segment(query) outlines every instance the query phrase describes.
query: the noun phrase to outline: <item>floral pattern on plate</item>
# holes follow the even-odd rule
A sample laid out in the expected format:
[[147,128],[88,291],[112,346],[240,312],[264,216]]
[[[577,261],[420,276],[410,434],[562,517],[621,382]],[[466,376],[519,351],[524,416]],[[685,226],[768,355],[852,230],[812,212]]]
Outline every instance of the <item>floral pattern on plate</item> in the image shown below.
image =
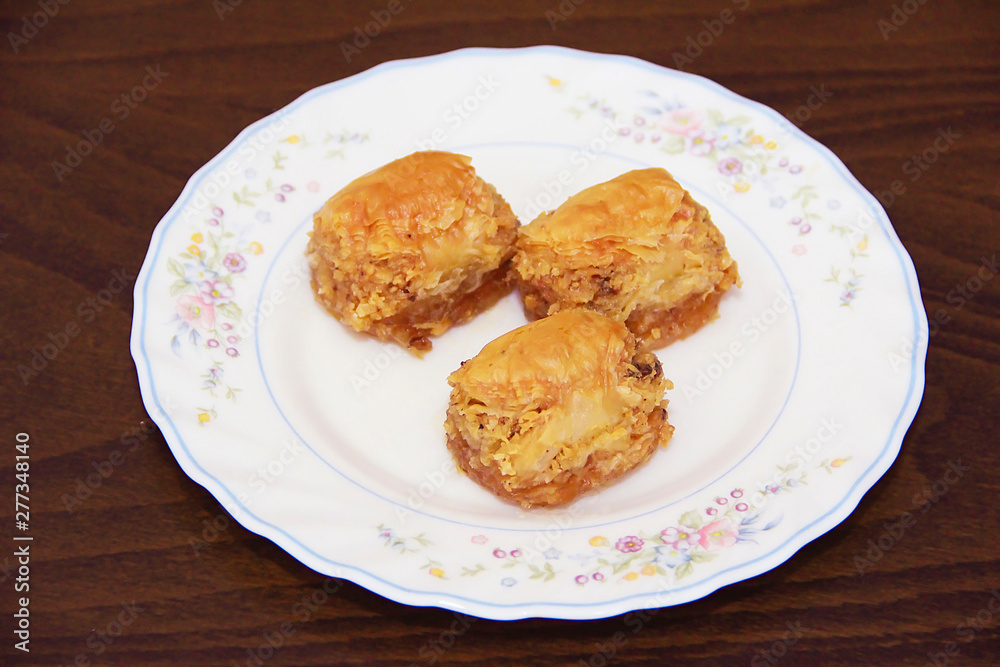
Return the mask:
[[[800,256],[808,252],[808,238],[823,224],[824,216],[818,209],[822,198],[816,185],[806,181],[806,166],[783,151],[786,136],[768,136],[754,128],[752,117],[743,113],[728,114],[719,109],[691,107],[678,99],[668,99],[655,90],[640,90],[635,94],[639,100],[625,110],[614,106],[604,98],[588,93],[577,94],[566,111],[578,119],[587,114],[596,114],[615,123],[618,137],[636,144],[652,147],[672,156],[684,154],[707,161],[720,177],[719,185],[722,196],[747,194],[758,181],[767,186],[770,207],[776,210],[776,218],[784,217],[786,225],[796,241],[790,247],[791,253]],[[840,287],[840,306],[850,306],[861,289],[862,275],[856,261],[868,257],[869,234],[846,225],[830,223],[827,229],[845,241],[848,257],[845,264],[831,267],[829,281]],[[561,93],[568,93],[568,82],[545,74],[551,89]],[[835,211],[841,207],[838,199],[828,198],[825,203],[828,210]]]
[[[808,471],[802,469],[797,461],[785,466],[779,466],[769,482],[752,494],[739,487],[716,497],[706,508],[686,511],[673,524],[659,529],[610,538],[597,534],[589,539],[588,546],[568,555],[554,547],[541,552],[516,545],[494,546],[502,542],[480,534],[473,535],[471,542],[489,552],[489,558],[460,568],[460,577],[473,577],[488,571],[503,570],[498,584],[508,588],[517,585],[519,577],[548,583],[560,576],[571,577],[577,585],[633,582],[644,576],[669,577],[672,582],[679,582],[693,574],[696,565],[710,561],[723,551],[747,542],[756,543],[757,536],[778,526],[784,517],[780,510],[764,521],[764,507],[773,496],[790,492],[807,484]],[[402,536],[384,523],[376,528],[384,546],[400,554],[419,554],[435,543],[424,533],[414,536]],[[417,567],[433,577],[447,579],[449,574],[444,563],[425,556]],[[840,469],[854,457],[825,459],[815,467],[831,474]]]
[[[248,167],[231,187],[231,197],[237,209],[254,209],[252,220],[241,219],[232,225],[239,233],[227,228],[226,210],[216,203],[211,204],[210,210],[187,240],[188,245],[167,260],[167,271],[174,277],[169,293],[175,300],[174,332],[171,338],[171,350],[180,358],[186,350],[194,350],[204,358],[205,370],[200,377],[200,389],[208,394],[210,403],[196,409],[196,419],[202,427],[218,418],[217,399],[236,401],[241,389],[226,381],[226,363],[240,356],[250,330],[246,316],[246,309],[240,306],[237,289],[252,260],[264,253],[263,243],[250,239],[256,225],[273,223],[272,212],[260,206],[264,201],[285,204],[297,189],[293,184],[281,181],[279,172],[285,171],[290,156],[279,149],[270,154],[270,172],[263,183],[258,183],[261,174],[255,167]],[[369,140],[368,134],[344,130],[339,132],[328,131],[320,144],[324,152],[323,159],[344,158],[344,145],[363,144]],[[299,149],[313,146],[302,132],[282,138],[280,142]],[[304,188],[311,193],[319,192],[319,183],[311,180]]]

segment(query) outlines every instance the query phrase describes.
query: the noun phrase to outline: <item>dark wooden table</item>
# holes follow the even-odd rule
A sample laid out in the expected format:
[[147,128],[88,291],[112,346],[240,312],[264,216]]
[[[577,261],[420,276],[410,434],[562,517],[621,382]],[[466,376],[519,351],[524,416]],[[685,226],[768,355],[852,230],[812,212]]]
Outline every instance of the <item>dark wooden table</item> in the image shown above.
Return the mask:
[[[447,635],[455,619],[449,611],[402,606],[346,581],[267,661],[268,665],[398,664],[565,665],[591,664],[764,665],[1000,665],[1000,436],[1000,280],[970,281],[1000,248],[1000,4],[994,0],[717,0],[683,3],[586,0],[429,3],[398,0],[402,9],[367,47],[346,60],[339,45],[390,3],[289,0],[42,0],[0,3],[0,156],[0,280],[2,284],[0,479],[0,637],[5,665],[241,666],[290,616],[290,608],[323,585],[325,578],[234,522],[198,551],[190,544],[213,520],[227,524],[220,503],[183,473],[143,409],[129,347],[133,281],[156,225],[192,174],[246,126],[318,85],[348,76],[385,61],[472,46],[518,46],[551,43],[599,52],[622,53],[698,73],[786,114],[794,114],[816,85],[834,93],[802,128],[834,151],[869,190],[881,194],[898,235],[914,260],[932,325],[924,401],[896,462],[847,520],[773,571],[652,616],[635,635],[622,617],[584,622],[541,620],[473,623],[443,652],[427,649]],[[31,437],[30,655],[14,650],[17,570],[14,535],[15,436],[22,431]],[[930,511],[860,578],[854,559],[906,512],[913,512],[925,492],[933,495]],[[690,62],[675,57],[725,9],[746,9]],[[906,164],[950,128],[956,139],[914,182]],[[99,127],[114,103],[146,77],[149,94],[109,127]],[[86,134],[101,141],[69,171],[52,166]],[[36,351],[58,340],[71,322],[80,328],[52,359],[35,360]],[[81,478],[106,472],[97,488],[78,490]],[[950,461],[969,468],[942,485]],[[25,382],[17,369],[33,362],[42,367]]]

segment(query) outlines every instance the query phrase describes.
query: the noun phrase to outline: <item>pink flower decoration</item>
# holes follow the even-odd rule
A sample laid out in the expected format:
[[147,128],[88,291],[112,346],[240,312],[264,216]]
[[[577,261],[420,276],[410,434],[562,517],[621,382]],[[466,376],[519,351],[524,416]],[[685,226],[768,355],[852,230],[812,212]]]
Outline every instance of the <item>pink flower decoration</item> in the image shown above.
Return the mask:
[[715,521],[700,529],[698,533],[700,537],[699,542],[700,546],[707,551],[714,551],[731,547],[738,539],[739,535],[738,526],[730,519],[726,518]]
[[489,539],[484,535],[476,535],[471,538],[471,541],[476,544],[485,544]]
[[659,125],[662,130],[675,134],[687,135],[699,128],[705,119],[705,114],[699,110],[693,109],[677,109],[670,112],[660,119]]
[[792,252],[796,255],[801,256],[806,254],[807,250],[805,246],[801,244],[797,244],[792,248]]
[[730,157],[721,161],[718,166],[718,171],[723,174],[733,176],[740,174],[743,170],[743,166],[740,160],[734,157]]
[[181,318],[187,323],[193,327],[206,330],[211,329],[215,321],[215,314],[213,305],[207,302],[199,296],[188,295],[184,295],[178,298],[176,307],[176,311]]
[[222,281],[207,280],[202,282],[199,287],[202,297],[206,302],[216,304],[226,303],[231,300],[236,291],[229,285]]
[[310,181],[306,187],[308,191],[313,193],[318,192],[320,188],[320,184],[316,181]]
[[715,137],[701,130],[694,130],[685,137],[685,147],[692,155],[700,157],[709,154],[714,148]]
[[643,540],[636,536],[628,536],[619,539],[616,543],[616,548],[623,553],[632,553],[640,551],[644,543]]
[[493,555],[497,558],[505,558],[507,554],[504,550],[498,548],[493,551]]
[[246,267],[246,260],[240,253],[228,253],[223,260],[223,264],[230,272],[237,273],[245,271]]
[[699,542],[700,536],[696,533],[683,528],[670,527],[661,531],[662,541],[676,550],[682,550],[693,546]]

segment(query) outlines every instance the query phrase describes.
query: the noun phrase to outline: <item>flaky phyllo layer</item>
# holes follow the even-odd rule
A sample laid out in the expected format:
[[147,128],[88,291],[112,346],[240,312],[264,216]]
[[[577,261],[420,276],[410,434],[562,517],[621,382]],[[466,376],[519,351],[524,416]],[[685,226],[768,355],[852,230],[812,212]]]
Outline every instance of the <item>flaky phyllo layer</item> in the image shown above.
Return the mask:
[[584,492],[616,478],[647,460],[659,445],[666,445],[674,431],[668,422],[664,391],[672,387],[654,354],[637,350],[636,340],[623,324],[586,309],[571,309],[521,327],[493,341],[448,378],[453,389],[445,423],[449,447],[461,468],[473,479],[497,495],[526,507],[564,504]]
[[432,347],[428,337],[440,335],[450,327],[472,318],[511,290],[507,275],[518,223],[511,209],[493,186],[477,176],[469,157],[431,150],[399,159],[356,179],[327,201],[314,216],[314,228],[307,250],[317,299],[339,320],[356,330],[423,352]]
[[721,295],[740,282],[737,266],[726,249],[724,236],[712,222],[706,208],[694,200],[665,169],[658,168],[632,171],[576,194],[553,212],[545,213],[520,229],[514,264],[526,313],[536,319],[570,308],[587,307],[624,323],[650,348],[660,347],[690,334],[715,317]]

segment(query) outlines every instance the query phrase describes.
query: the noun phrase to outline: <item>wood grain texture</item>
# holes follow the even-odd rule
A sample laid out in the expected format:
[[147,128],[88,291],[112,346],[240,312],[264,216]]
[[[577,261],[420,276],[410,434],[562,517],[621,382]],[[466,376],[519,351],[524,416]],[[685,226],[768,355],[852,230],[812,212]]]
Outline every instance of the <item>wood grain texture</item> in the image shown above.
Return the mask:
[[[836,153],[869,191],[886,192],[897,179],[907,188],[887,209],[897,233],[915,263],[927,312],[940,320],[930,341],[925,398],[895,464],[846,521],[770,572],[637,622],[636,616],[590,621],[474,621],[443,654],[431,648],[455,621],[451,612],[398,605],[350,583],[326,579],[229,519],[215,498],[184,475],[143,409],[129,347],[132,287],[117,294],[27,386],[15,370],[113,282],[115,270],[134,277],[145,255],[151,232],[192,173],[228,144],[241,129],[310,89],[392,59],[428,55],[467,46],[521,46],[546,43],[634,56],[667,66],[704,24],[744,0],[677,3],[584,1],[553,30],[545,16],[559,1],[403,3],[404,11],[348,63],[338,45],[385,2],[244,0],[220,18],[211,0],[72,0],[15,51],[9,39],[40,6],[34,2],[0,2],[0,178],[0,359],[0,517],[0,537],[13,533],[13,436],[30,432],[33,533],[30,657],[13,650],[13,550],[0,548],[0,635],[5,665],[119,665],[228,667],[241,664],[286,622],[295,630],[266,665],[499,665],[602,665],[601,648],[616,647],[607,664],[720,666],[771,664],[763,655],[797,623],[802,633],[779,665],[924,665],[957,640],[956,665],[1000,665],[1000,613],[966,643],[956,627],[985,609],[1000,581],[1000,448],[1000,280],[990,281],[959,306],[953,292],[1000,250],[1000,3],[990,0],[903,2],[919,9],[885,40],[876,22],[893,14],[891,0],[755,0],[686,68],[787,114],[804,103],[813,85],[834,93],[801,127]],[[156,65],[169,75],[61,182],[51,164],[110,113],[111,104]],[[959,459],[970,468],[863,577],[853,560]],[[915,182],[902,171],[906,160],[931,146],[939,130],[950,128],[961,137]],[[117,450],[124,458],[85,501],[68,511],[63,497]],[[123,614],[131,604],[135,618],[109,646],[96,638]],[[190,544],[213,519],[228,526],[196,552]],[[315,594],[326,602],[305,614],[297,603]]]

